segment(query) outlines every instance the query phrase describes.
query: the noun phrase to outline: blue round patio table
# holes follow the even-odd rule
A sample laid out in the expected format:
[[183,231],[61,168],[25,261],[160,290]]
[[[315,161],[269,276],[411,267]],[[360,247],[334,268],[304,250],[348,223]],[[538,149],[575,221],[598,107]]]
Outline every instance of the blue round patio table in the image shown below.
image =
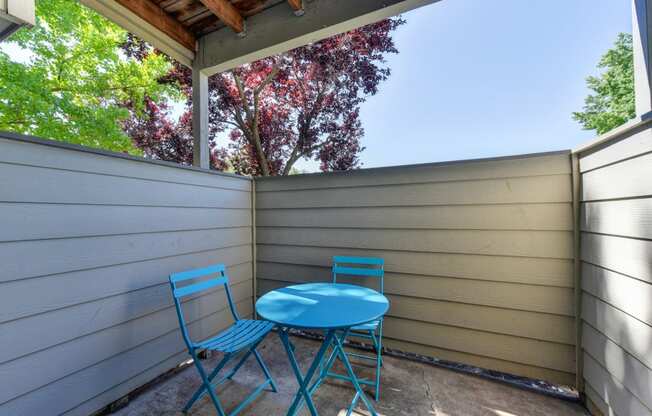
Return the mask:
[[[366,396],[357,380],[347,356],[344,352],[343,345],[345,339],[352,327],[380,319],[389,310],[389,302],[387,298],[375,290],[355,285],[335,283],[315,283],[289,286],[268,292],[256,301],[256,311],[261,318],[276,323],[279,327],[279,335],[288,355],[290,362],[299,384],[299,389],[292,404],[288,410],[287,416],[294,416],[300,409],[303,398],[313,416],[318,414],[311,396],[320,384],[323,377],[319,377],[313,385],[309,385],[318,367],[323,361],[327,350],[332,344],[334,351],[332,357],[337,356],[343,364],[356,391],[352,405],[360,397],[373,416],[377,415],[370,401]],[[288,333],[291,328],[324,330],[325,334],[324,340],[316,356],[305,375],[302,374],[294,354],[294,348],[290,342]],[[353,409],[350,405],[349,412]]]

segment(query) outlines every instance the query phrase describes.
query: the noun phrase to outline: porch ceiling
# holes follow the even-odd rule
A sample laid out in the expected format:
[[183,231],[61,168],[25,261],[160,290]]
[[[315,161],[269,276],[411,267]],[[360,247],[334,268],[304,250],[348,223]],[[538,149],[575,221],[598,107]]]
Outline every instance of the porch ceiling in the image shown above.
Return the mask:
[[188,66],[193,66],[209,74],[229,69],[238,65],[293,48],[434,2],[439,0],[206,0],[80,0],[86,5]]

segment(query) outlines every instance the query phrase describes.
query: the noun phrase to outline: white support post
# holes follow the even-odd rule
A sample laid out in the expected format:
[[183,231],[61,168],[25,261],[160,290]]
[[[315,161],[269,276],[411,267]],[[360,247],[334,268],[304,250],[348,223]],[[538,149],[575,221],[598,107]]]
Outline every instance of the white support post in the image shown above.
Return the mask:
[[202,71],[196,60],[193,64],[192,78],[193,110],[193,165],[205,169],[210,169],[210,153],[208,136],[209,132],[208,99],[208,75]]
[[633,21],[632,28],[633,42],[634,62],[636,114],[640,116],[652,111],[652,19],[652,0],[632,0],[632,7]]

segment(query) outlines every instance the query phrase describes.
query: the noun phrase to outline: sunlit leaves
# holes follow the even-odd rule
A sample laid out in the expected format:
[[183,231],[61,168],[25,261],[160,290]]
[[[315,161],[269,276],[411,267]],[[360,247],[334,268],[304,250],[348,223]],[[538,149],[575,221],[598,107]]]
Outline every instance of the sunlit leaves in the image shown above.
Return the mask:
[[161,54],[152,53],[141,61],[127,57],[120,46],[128,38],[125,31],[96,13],[72,0],[39,0],[37,4],[37,25],[31,29],[21,29],[9,39],[32,54],[28,64],[13,62],[8,55],[0,53],[0,130],[7,130],[117,151],[139,153],[122,129],[120,123],[131,115],[125,104],[137,112],[145,112],[145,97],[159,100],[180,95],[176,88],[157,82],[158,78],[166,74],[171,65]]
[[[347,170],[360,166],[359,155],[363,148],[360,141],[364,133],[359,117],[359,108],[368,96],[377,93],[379,86],[391,73],[384,59],[387,54],[398,53],[390,35],[403,21],[399,19],[389,19],[292,50],[280,55],[260,60],[212,77],[209,81],[209,111],[210,137],[213,141],[212,158],[224,155],[214,145],[217,135],[227,135],[231,142],[228,151],[228,162],[236,172],[249,175],[289,175],[298,159],[311,159],[319,162],[322,170]],[[190,137],[182,133],[186,127],[181,121],[177,126],[178,134],[168,134],[165,112],[151,114],[161,120],[150,122],[144,119],[131,121],[129,132],[146,154],[166,160],[174,160],[191,149]],[[190,94],[191,72],[177,64],[163,81],[172,83]],[[169,140],[178,145],[180,137],[187,137],[187,148],[170,151]],[[142,55],[141,46],[129,44],[128,54]],[[163,130],[151,129],[155,125],[165,126]]]
[[634,74],[633,61],[632,36],[630,34],[620,33],[613,48],[608,51],[601,59],[597,67],[603,71],[600,75],[587,77],[587,86],[594,92],[585,99],[584,111],[573,113],[573,118],[582,124],[586,130],[595,130],[599,134],[607,132],[623,124],[635,116]]

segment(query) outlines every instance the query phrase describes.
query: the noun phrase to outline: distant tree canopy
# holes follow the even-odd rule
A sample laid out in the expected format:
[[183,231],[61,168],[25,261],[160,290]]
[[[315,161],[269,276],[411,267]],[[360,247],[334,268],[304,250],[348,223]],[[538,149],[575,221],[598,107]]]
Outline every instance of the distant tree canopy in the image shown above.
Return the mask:
[[634,78],[632,37],[630,34],[620,33],[613,48],[607,51],[598,63],[598,67],[603,72],[597,76],[591,76],[587,78],[587,85],[594,92],[585,99],[583,111],[573,113],[573,118],[582,124],[585,130],[595,130],[599,135],[607,132],[623,124],[635,116]]
[[[211,166],[220,169],[227,161],[236,173],[265,176],[290,174],[296,162],[301,159],[319,160],[321,170],[349,170],[359,165],[359,154],[363,149],[360,140],[364,133],[359,117],[360,106],[367,97],[376,93],[380,83],[389,77],[390,71],[385,62],[385,55],[397,52],[390,34],[404,21],[398,19],[388,19],[329,38],[213,76],[209,80],[209,112],[211,155]],[[177,123],[170,121],[165,106],[151,99],[146,115],[136,114],[125,123],[127,131],[139,148],[152,157],[186,163],[190,163],[192,156],[191,121],[191,72],[177,63],[162,81],[178,85],[188,96],[186,112]],[[135,41],[126,48],[128,55],[147,57]],[[229,149],[219,149],[215,139],[220,133],[230,139]]]
[[37,20],[35,28],[19,30],[9,39],[27,51],[29,58],[27,63],[13,62],[8,55],[0,51],[0,129],[49,138],[122,152],[141,153],[122,128],[121,122],[135,113],[142,114],[145,109],[146,97],[159,101],[181,96],[177,88],[157,81],[169,71],[171,65],[167,58],[159,54],[151,54],[144,60],[131,59],[123,53],[121,46],[127,39],[127,32],[76,1],[64,0],[38,0],[37,5]]
[[[72,0],[37,0],[37,22],[34,28],[19,30],[9,39],[29,55],[26,61],[17,62],[13,56],[0,51],[0,129],[187,164],[192,163],[192,78],[189,70],[93,11]],[[231,169],[239,173],[253,175],[285,175],[296,171],[295,164],[299,159],[311,159],[319,162],[322,170],[347,170],[359,166],[363,130],[359,116],[360,105],[378,90],[380,83],[391,75],[384,56],[397,52],[391,34],[403,21],[399,19],[387,19],[382,21],[216,75],[210,78],[209,108],[211,167],[220,170]],[[185,102],[185,112],[176,120],[171,117],[172,104]],[[227,148],[218,146],[218,137],[228,138]]]

